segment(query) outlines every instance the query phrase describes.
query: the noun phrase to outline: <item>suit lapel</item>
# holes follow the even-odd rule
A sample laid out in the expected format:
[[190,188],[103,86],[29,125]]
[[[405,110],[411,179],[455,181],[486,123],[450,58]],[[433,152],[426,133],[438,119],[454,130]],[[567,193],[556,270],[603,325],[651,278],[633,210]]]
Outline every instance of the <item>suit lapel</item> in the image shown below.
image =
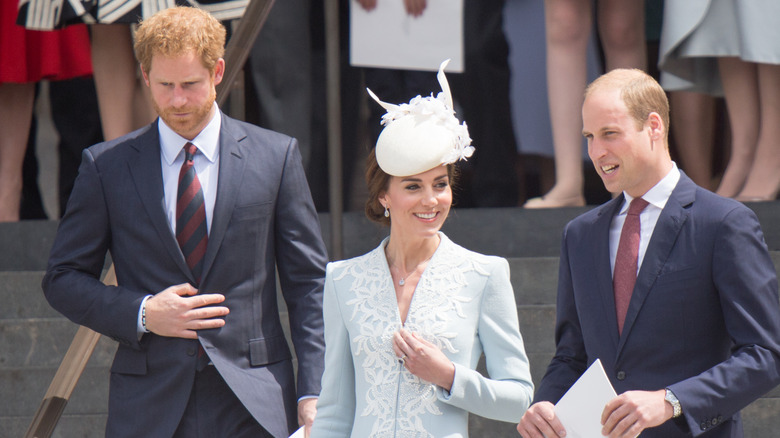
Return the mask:
[[613,217],[618,213],[624,199],[622,195],[610,201],[601,208],[593,225],[594,252],[593,256],[594,270],[596,274],[597,289],[600,293],[600,298],[606,317],[606,323],[614,346],[618,345],[617,320],[615,306],[609,248],[610,228]]
[[129,170],[139,196],[150,219],[161,241],[171,257],[190,280],[194,282],[193,278],[169,225],[164,206],[164,193],[162,175],[159,135],[156,122],[153,122],[147,131],[136,138],[131,145],[138,152],[135,159],[128,161]]
[[618,348],[618,357],[622,349],[637,317],[656,280],[661,272],[669,256],[681,230],[688,218],[689,214],[687,207],[694,202],[696,185],[681,171],[681,177],[659,217],[647,248],[637,279],[627,312],[623,331]]
[[219,138],[220,158],[217,193],[208,243],[204,260],[202,278],[206,278],[215,258],[226,232],[241,184],[246,163],[245,151],[240,142],[246,138],[246,134],[230,119],[223,115]]

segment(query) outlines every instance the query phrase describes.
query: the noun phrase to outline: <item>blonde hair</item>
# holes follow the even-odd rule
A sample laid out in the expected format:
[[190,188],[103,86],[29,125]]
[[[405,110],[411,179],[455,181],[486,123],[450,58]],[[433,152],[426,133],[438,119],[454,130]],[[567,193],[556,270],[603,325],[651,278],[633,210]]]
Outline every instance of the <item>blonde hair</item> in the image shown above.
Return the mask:
[[669,112],[669,103],[666,93],[657,81],[642,70],[634,69],[615,69],[601,76],[588,85],[585,91],[586,99],[596,91],[604,89],[619,89],[621,98],[631,116],[635,121],[639,130],[643,126],[651,112],[657,112],[664,123],[664,140],[668,139],[670,117]]
[[176,7],[165,9],[142,21],[135,33],[135,54],[144,72],[149,73],[153,56],[158,55],[173,57],[184,55],[194,51],[200,59],[203,65],[213,74],[218,60],[223,57],[226,37],[226,31],[223,25],[209,13],[201,9],[190,7]]

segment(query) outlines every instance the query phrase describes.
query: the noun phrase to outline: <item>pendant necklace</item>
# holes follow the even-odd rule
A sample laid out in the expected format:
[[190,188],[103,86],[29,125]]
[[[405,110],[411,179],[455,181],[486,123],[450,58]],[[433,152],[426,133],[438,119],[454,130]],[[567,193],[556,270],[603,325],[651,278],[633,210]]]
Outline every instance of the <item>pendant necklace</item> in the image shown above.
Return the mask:
[[419,263],[411,273],[407,274],[407,276],[402,278],[398,281],[398,285],[400,286],[404,286],[407,279],[413,275],[419,268],[421,266],[429,261],[433,256],[432,254],[430,257],[429,257],[425,260]]

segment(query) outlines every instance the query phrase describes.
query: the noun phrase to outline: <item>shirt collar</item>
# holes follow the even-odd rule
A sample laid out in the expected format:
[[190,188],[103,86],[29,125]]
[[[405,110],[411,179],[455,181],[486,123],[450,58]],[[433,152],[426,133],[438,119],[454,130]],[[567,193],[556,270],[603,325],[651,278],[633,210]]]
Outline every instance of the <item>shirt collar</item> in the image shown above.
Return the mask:
[[[211,163],[214,163],[218,156],[219,150],[218,146],[221,123],[221,113],[215,101],[213,104],[215,110],[211,119],[204,129],[191,141]],[[160,136],[160,143],[163,157],[167,164],[171,165],[182,151],[185,144],[189,141],[172,130],[162,119],[158,117],[158,128]]]
[[[662,210],[670,197],[680,178],[681,174],[675,162],[673,161],[673,167],[662,180],[661,180],[641,197],[650,204]],[[634,198],[627,193],[623,192],[625,200],[619,214],[625,214],[631,202]]]

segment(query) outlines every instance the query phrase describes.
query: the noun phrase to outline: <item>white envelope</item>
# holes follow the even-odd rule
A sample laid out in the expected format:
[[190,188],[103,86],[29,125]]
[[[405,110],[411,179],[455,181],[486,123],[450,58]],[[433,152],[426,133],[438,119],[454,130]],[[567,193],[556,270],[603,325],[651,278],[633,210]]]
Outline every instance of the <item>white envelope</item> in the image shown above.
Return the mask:
[[567,432],[567,438],[588,438],[601,437],[601,418],[605,405],[617,395],[609,380],[599,359],[597,359],[564,395],[555,406],[555,413]]

